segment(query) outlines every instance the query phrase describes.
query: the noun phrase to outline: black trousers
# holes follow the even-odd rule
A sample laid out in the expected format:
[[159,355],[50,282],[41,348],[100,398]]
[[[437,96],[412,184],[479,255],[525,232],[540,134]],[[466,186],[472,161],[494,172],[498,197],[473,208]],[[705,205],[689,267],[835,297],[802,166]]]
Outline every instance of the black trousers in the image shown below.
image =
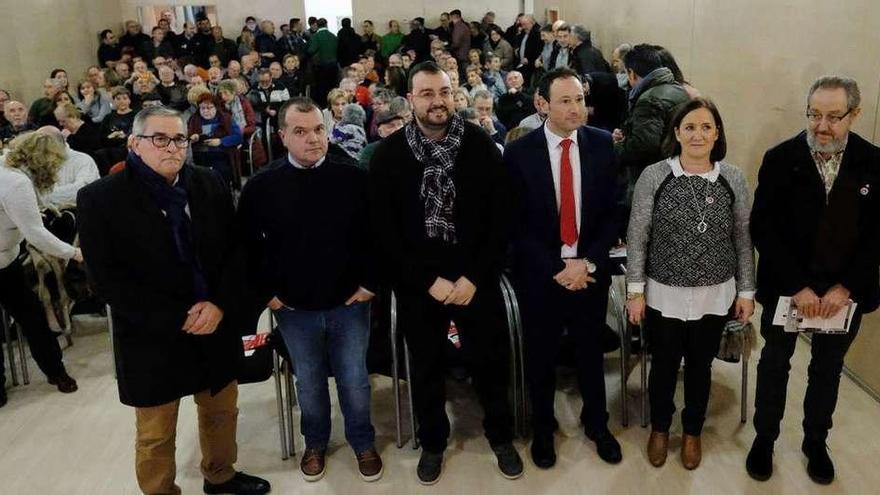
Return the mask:
[[315,85],[311,92],[311,97],[319,107],[323,108],[327,106],[327,96],[330,90],[336,86],[339,76],[339,66],[335,63],[331,64],[324,64],[315,66],[315,72],[316,78]]
[[[859,329],[861,321],[861,312],[857,310],[847,334],[813,334],[811,345],[811,358],[808,370],[808,382],[803,405],[804,415],[802,426],[807,440],[825,441],[832,426],[832,417],[836,407],[840,378],[846,354]],[[798,334],[784,332],[783,327],[771,325],[775,309],[774,304],[764,307],[761,324],[761,334],[765,340],[757,370],[754,424],[758,436],[774,442],[780,434],[780,423],[784,415],[791,356],[794,352]]]
[[601,432],[607,429],[608,418],[603,363],[602,331],[604,327],[608,296],[608,284],[590,284],[586,290],[572,292],[554,283],[543,287],[533,288],[518,284],[517,290],[520,297],[524,327],[526,368],[532,412],[532,425],[535,435],[552,434],[558,427],[554,409],[556,386],[556,373],[563,330],[567,330],[574,344],[577,366],[577,378],[583,402],[581,420],[586,432]]
[[681,415],[684,434],[700,436],[704,422],[711,388],[711,365],[719,349],[722,334],[727,316],[706,315],[699,320],[687,321],[664,317],[658,310],[647,308],[647,328],[652,358],[649,380],[649,394],[652,430],[660,432],[668,432],[676,409],[674,399],[678,373],[682,359],[684,359],[684,384],[685,406]]
[[513,437],[513,424],[511,408],[508,399],[509,365],[509,339],[505,324],[503,304],[498,286],[478,286],[474,299],[469,306],[445,306],[426,294],[413,294],[398,290],[397,295],[400,327],[412,355],[412,382],[415,411],[419,425],[418,437],[425,451],[440,452],[445,450],[450,431],[450,425],[445,409],[446,345],[450,320],[454,321],[458,330],[464,358],[472,373],[474,386],[484,412],[483,426],[489,443],[493,446],[511,442]]
[[[62,354],[55,334],[50,330],[43,307],[36,295],[26,284],[20,258],[10,265],[0,270],[0,304],[19,324],[30,348],[31,354],[39,367],[47,377],[55,377],[63,371]],[[4,357],[0,351],[0,386],[5,385],[5,379],[3,363]]]

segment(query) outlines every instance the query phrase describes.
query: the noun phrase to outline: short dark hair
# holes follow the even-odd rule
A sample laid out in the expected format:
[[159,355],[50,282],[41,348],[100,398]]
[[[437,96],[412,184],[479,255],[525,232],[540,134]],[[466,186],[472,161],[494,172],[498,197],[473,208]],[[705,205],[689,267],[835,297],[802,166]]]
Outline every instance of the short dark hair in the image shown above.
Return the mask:
[[254,21],[256,21],[256,18],[253,16],[247,16],[245,22]]
[[631,70],[640,77],[644,77],[654,70],[664,67],[660,55],[653,45],[645,44],[640,44],[633,47],[624,57],[624,65],[627,69]]
[[423,62],[411,67],[408,82],[408,90],[412,92],[413,86],[413,81],[415,76],[420,73],[439,74],[444,72],[442,68],[435,62],[430,60]]
[[569,78],[569,77],[577,79],[579,83],[582,81],[577,72],[567,67],[559,67],[544,74],[539,81],[537,88],[538,94],[546,100],[550,102],[550,88],[553,82],[558,79]]
[[307,23],[310,25],[317,22],[317,18],[313,16],[310,16],[308,19]]
[[316,110],[321,111],[311,98],[303,96],[297,96],[290,99],[281,106],[278,113],[278,127],[280,131],[286,127],[286,116],[289,110],[292,106],[297,112],[304,113],[309,113]]
[[57,68],[55,69],[53,69],[50,74],[50,78],[54,79],[57,75],[60,72],[64,72],[66,75],[67,71],[65,69]]
[[110,29],[105,29],[100,32],[100,39],[102,40],[106,39],[107,35],[107,34],[111,34],[114,32]]
[[289,23],[290,26],[293,27],[293,25],[297,24],[301,22],[301,20],[300,18],[292,17],[294,18],[290,18]]
[[156,33],[154,32],[158,31],[156,30],[165,32],[164,31],[162,28],[157,25],[152,28],[151,33]]
[[319,28],[322,27],[326,28],[328,24],[328,22],[326,18],[320,18],[317,20],[317,24]]
[[674,80],[679,83],[686,83],[682,72],[671,52],[664,47],[659,45],[654,45],[654,47],[660,57],[662,66],[668,68],[672,73]]
[[719,112],[716,106],[709,98],[698,97],[689,100],[677,107],[667,129],[666,135],[663,142],[663,152],[668,156],[676,156],[681,154],[681,145],[676,138],[675,131],[680,125],[686,115],[695,110],[702,108],[709,110],[715,120],[715,124],[718,130],[718,138],[715,142],[710,154],[710,160],[714,162],[722,160],[726,155],[727,149],[723,123]]
[[342,27],[347,28],[351,27],[351,19],[349,18],[343,18],[341,21],[341,23]]
[[368,19],[363,21],[363,24],[370,24],[368,25],[372,26],[374,25],[372,20],[371,20]]

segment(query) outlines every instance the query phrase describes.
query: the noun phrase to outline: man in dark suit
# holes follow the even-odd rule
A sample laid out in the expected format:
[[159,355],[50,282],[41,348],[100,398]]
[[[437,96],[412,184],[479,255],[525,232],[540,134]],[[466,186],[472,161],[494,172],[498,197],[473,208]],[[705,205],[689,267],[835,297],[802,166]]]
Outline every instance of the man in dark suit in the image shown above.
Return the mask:
[[523,464],[512,442],[512,416],[508,398],[508,340],[504,325],[499,280],[508,239],[509,215],[509,190],[500,155],[487,133],[455,114],[452,89],[448,76],[435,62],[425,62],[412,68],[409,97],[415,118],[407,127],[389,136],[379,144],[371,161],[371,216],[384,264],[384,275],[396,294],[401,328],[413,357],[413,399],[419,426],[418,434],[423,450],[416,473],[421,484],[435,484],[440,477],[450,426],[445,410],[445,346],[451,319],[459,330],[462,351],[471,366],[475,387],[484,411],[483,426],[503,476],[512,479],[522,475]]
[[541,26],[537,24],[534,18],[531,14],[525,14],[520,21],[521,31],[516,40],[514,47],[516,54],[518,60],[516,70],[522,74],[528,86],[536,67],[535,64],[540,57],[543,47],[543,43],[540,36]]
[[553,436],[558,426],[554,413],[555,369],[563,327],[572,336],[577,357],[578,380],[584,404],[581,417],[587,437],[596,443],[599,456],[608,463],[619,463],[622,457],[619,444],[608,430],[601,335],[604,324],[611,273],[608,254],[616,240],[617,196],[612,139],[610,133],[582,125],[587,119],[581,80],[570,68],[559,68],[545,74],[538,85],[539,104],[548,116],[544,125],[506,147],[504,157],[518,202],[514,222],[514,277],[522,311],[526,341],[526,363],[532,408],[534,437],[530,452],[537,467],[546,469],[554,466],[556,458]]
[[267,494],[270,483],[234,470],[236,456],[237,364],[242,352],[241,342],[230,321],[238,298],[236,288],[241,285],[233,248],[235,242],[232,198],[219,177],[206,168],[184,166],[188,138],[179,112],[161,107],[150,107],[135,116],[125,171],[86,186],[78,193],[77,208],[79,233],[87,268],[98,295],[109,303],[112,315],[117,379],[121,403],[136,408],[136,474],[141,491],[147,494],[181,493],[175,482],[175,434],[180,398],[193,394],[198,408],[204,493]]
[[808,370],[808,383],[804,401],[803,439],[802,449],[808,460],[807,472],[816,483],[827,484],[834,479],[834,466],[827,452],[826,442],[836,404],[844,357],[858,332],[862,314],[874,311],[880,302],[880,283],[878,279],[880,252],[880,149],[849,130],[860,112],[860,95],[857,82],[847,77],[823,76],[813,83],[808,95],[806,113],[808,124],[805,131],[766,152],[760,171],[751,218],[751,235],[759,254],[756,298],[763,306],[761,332],[765,341],[758,367],[754,422],[757,435],[747,459],[746,469],[753,478],[763,481],[772,475],[773,444],[778,437],[785,407],[789,365],[797,340],[797,334],[772,324],[779,296],[791,296],[800,313],[809,318],[828,318],[847,308],[851,301],[858,304],[850,326],[845,334],[814,334],[811,343],[812,356]]

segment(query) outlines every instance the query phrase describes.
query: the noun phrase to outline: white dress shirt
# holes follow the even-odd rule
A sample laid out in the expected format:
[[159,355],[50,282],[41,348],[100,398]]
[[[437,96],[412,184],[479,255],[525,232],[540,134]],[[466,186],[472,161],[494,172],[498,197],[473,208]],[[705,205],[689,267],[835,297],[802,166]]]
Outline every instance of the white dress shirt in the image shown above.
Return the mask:
[[[554,184],[556,203],[558,212],[561,205],[561,163],[563,148],[561,143],[564,138],[557,135],[549,129],[549,125],[544,124],[544,131],[548,145],[548,149],[552,175]],[[577,232],[580,236],[581,216],[581,172],[577,134],[576,130],[566,137],[572,140],[569,150],[569,155],[572,172],[573,189]],[[561,250],[561,258],[572,258],[577,257],[578,240],[572,246],[563,244]]]

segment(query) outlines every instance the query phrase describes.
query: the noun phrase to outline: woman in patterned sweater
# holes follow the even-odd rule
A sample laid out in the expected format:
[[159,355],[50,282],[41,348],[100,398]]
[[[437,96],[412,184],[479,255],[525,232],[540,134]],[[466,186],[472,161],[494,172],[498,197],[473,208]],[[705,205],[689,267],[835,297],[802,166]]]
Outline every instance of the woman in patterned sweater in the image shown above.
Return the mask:
[[674,395],[679,367],[684,357],[685,408],[682,412],[683,435],[681,457],[686,469],[695,469],[701,461],[700,433],[704,422],[711,384],[711,363],[718,350],[723,329],[732,308],[734,318],[744,322],[753,314],[755,285],[753,249],[749,233],[750,194],[746,180],[739,168],[721,161],[727,152],[721,116],[712,101],[697,97],[682,105],[673,118],[665,143],[669,158],[646,168],[636,184],[628,233],[627,310],[632,324],[647,322],[651,338],[652,364],[649,381],[652,430],[647,447],[650,463],[659,468],[666,460],[672,415],[675,411]]

